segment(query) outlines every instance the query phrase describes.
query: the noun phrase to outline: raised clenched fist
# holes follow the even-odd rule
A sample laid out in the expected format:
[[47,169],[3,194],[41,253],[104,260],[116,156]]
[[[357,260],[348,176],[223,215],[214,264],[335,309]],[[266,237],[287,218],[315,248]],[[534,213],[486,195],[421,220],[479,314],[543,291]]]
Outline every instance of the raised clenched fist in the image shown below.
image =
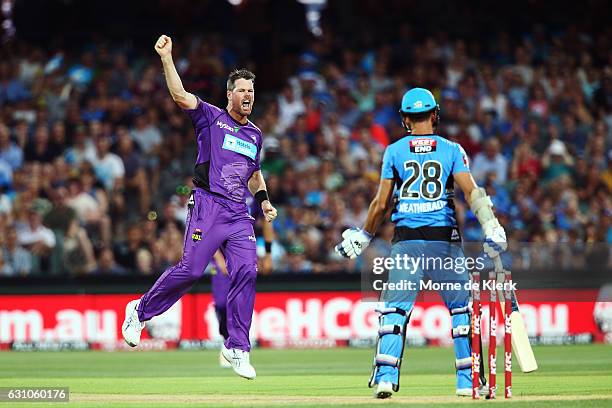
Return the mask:
[[171,55],[172,49],[172,41],[170,37],[166,35],[161,35],[155,44],[155,48],[156,52],[161,56],[159,57],[164,57],[170,55]]

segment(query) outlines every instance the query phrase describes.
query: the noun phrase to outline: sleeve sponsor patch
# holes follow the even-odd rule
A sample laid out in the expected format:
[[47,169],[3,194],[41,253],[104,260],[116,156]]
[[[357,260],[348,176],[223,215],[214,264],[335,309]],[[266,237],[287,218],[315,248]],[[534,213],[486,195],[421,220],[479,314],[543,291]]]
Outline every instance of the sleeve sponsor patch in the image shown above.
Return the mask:
[[468,170],[470,166],[469,165],[469,160],[466,153],[464,151],[462,154],[463,161],[467,169],[468,167]]
[[418,138],[410,140],[410,151],[413,153],[423,153],[421,154],[429,153],[437,151],[436,150],[437,143],[435,139],[427,138]]

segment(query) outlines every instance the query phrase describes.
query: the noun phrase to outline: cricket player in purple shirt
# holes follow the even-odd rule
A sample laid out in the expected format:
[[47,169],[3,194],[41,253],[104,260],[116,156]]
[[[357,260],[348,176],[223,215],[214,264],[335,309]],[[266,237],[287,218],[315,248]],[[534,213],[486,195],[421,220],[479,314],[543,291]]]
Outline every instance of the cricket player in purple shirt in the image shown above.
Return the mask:
[[172,59],[172,42],[170,37],[161,35],[154,46],[162,61],[167,85],[172,98],[190,117],[194,125],[198,146],[198,152],[194,180],[195,188],[189,201],[183,256],[179,262],[165,271],[149,291],[141,298],[128,303],[122,331],[125,340],[132,347],[137,346],[146,321],[164,312],[183,296],[201,276],[217,249],[221,250],[226,260],[230,283],[227,299],[227,336],[222,353],[237,374],[249,380],[257,376],[249,357],[250,348],[249,333],[254,305],[257,266],[256,241],[253,226],[254,219],[249,215],[245,201],[247,192],[251,193],[260,205],[266,221],[270,222],[276,218],[277,212],[269,200],[259,162],[262,143],[262,133],[248,118],[254,103],[254,74],[246,70],[237,70],[230,73],[227,83],[227,108],[222,109],[207,103],[185,90]]

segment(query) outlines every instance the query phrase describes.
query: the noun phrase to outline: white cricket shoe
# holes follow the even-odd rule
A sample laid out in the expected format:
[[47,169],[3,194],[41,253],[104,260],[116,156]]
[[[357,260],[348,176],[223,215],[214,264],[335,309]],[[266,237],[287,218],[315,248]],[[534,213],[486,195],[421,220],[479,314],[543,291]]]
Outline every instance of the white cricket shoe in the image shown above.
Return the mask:
[[456,396],[463,397],[471,397],[472,395],[472,388],[459,388],[457,389],[456,390]]
[[228,349],[222,345],[221,354],[225,359],[229,363],[230,363],[235,373],[244,378],[252,380],[256,378],[256,372],[254,368],[250,363],[250,359],[249,352],[244,351],[236,348]]
[[232,367],[231,363],[227,360],[225,358],[223,355],[222,351],[220,351],[219,356],[219,366],[222,368],[230,368]]
[[[456,396],[463,397],[472,397],[472,388],[460,388],[456,389]],[[488,396],[489,392],[489,386],[487,385],[481,385],[479,389],[479,396]]]
[[374,398],[381,399],[385,399],[391,397],[393,394],[393,384],[390,382],[386,381],[382,381],[378,383],[376,388],[374,392]]
[[125,314],[125,319],[122,326],[122,332],[124,339],[129,346],[134,347],[138,346],[140,342],[141,331],[145,327],[145,323],[139,321],[137,309],[140,301],[140,299],[131,301],[126,305]]

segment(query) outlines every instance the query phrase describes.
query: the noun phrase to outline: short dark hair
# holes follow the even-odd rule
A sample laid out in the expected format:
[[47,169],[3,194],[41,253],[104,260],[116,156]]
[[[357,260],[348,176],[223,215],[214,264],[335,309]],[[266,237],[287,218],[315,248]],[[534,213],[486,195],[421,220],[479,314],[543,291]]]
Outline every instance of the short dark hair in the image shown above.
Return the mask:
[[403,114],[406,116],[413,122],[417,123],[418,122],[422,122],[427,121],[431,118],[431,114],[435,111],[431,110],[429,111],[420,113],[412,114]]
[[240,79],[251,80],[254,84],[255,78],[255,74],[250,71],[246,69],[242,68],[243,69],[236,69],[231,72],[228,77],[227,84],[227,90],[231,91],[234,90],[236,80]]

